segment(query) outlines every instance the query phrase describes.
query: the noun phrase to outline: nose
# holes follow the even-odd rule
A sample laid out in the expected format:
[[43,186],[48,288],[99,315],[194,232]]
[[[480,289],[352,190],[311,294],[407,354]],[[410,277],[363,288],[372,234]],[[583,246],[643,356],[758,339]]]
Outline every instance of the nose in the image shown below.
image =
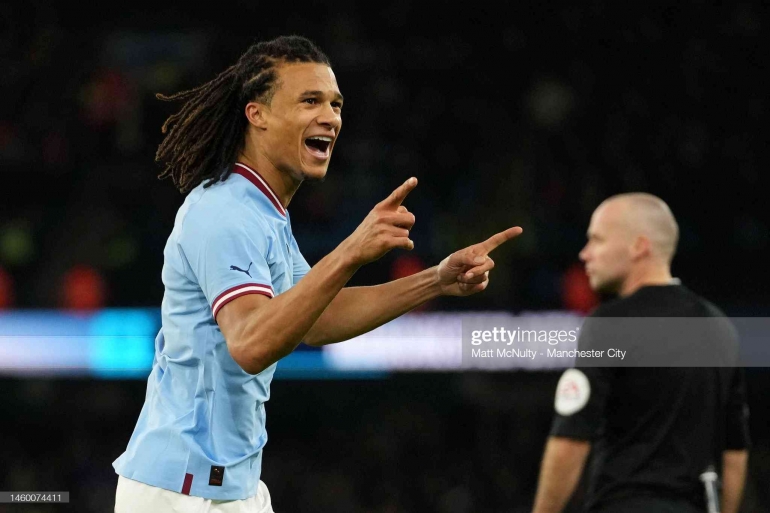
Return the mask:
[[326,103],[324,106],[317,119],[317,122],[321,125],[332,129],[338,131],[341,125],[341,114],[336,111],[331,105],[330,103]]
[[588,245],[585,245],[579,253],[579,256],[578,254],[580,260],[585,263],[589,258],[589,250]]

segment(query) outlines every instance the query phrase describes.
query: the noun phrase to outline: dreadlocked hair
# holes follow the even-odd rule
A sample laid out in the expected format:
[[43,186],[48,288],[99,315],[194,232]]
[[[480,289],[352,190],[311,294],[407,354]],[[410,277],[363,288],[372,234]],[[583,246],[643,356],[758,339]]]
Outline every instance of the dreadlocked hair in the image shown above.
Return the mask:
[[310,40],[299,36],[282,36],[273,40],[252,45],[239,59],[235,65],[231,66],[212,80],[195,88],[170,95],[156,94],[157,98],[164,101],[180,101],[184,103],[178,112],[168,117],[162,127],[162,133],[166,134],[156,153],[155,161],[166,167],[159,175],[159,180],[171,177],[175,186],[184,194],[206,180],[205,188],[228,177],[244,142],[247,120],[244,113],[245,105],[251,101],[260,101],[269,104],[276,87],[277,65],[284,63],[304,63],[311,62],[330,65],[328,57]]

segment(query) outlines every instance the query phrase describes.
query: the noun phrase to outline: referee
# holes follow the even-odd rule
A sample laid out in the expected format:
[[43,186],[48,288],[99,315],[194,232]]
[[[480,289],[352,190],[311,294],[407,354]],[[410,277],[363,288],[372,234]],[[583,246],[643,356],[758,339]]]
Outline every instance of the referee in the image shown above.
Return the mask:
[[[534,513],[561,512],[579,483],[589,452],[594,449],[584,510],[589,512],[648,513],[717,511],[735,513],[740,505],[746,473],[748,437],[747,412],[742,371],[735,367],[737,342],[722,311],[671,277],[670,266],[678,241],[678,226],[668,206],[659,197],[635,192],[611,197],[602,203],[593,214],[588,231],[588,241],[580,254],[593,289],[601,294],[619,297],[598,307],[586,321],[578,343],[581,349],[598,346],[604,327],[612,322],[598,318],[648,317],[663,318],[700,317],[724,329],[698,332],[698,347],[710,347],[726,356],[721,367],[647,367],[643,368],[578,365],[564,373],[557,386],[554,421],[542,461]],[[634,347],[653,357],[684,338],[692,341],[700,322],[679,323],[681,331],[669,335],[669,340],[651,336]],[[705,488],[712,467],[721,477],[721,499],[708,506]],[[645,336],[636,333],[637,342]],[[611,337],[618,343],[624,337]]]

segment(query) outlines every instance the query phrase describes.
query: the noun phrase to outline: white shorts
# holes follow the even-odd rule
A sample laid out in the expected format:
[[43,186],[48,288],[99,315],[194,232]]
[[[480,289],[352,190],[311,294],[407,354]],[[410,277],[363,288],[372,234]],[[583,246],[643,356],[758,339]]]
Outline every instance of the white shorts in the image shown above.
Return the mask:
[[269,491],[263,481],[259,482],[257,494],[246,499],[228,501],[207,499],[183,494],[153,486],[119,476],[116,495],[115,513],[264,513],[273,513]]

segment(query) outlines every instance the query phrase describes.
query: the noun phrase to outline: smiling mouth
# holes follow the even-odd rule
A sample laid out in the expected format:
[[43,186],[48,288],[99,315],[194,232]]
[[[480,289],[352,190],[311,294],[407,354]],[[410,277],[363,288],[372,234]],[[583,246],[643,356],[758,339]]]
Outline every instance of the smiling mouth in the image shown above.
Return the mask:
[[306,149],[314,156],[320,159],[325,159],[329,157],[332,138],[323,136],[315,136],[305,139],[304,144]]

